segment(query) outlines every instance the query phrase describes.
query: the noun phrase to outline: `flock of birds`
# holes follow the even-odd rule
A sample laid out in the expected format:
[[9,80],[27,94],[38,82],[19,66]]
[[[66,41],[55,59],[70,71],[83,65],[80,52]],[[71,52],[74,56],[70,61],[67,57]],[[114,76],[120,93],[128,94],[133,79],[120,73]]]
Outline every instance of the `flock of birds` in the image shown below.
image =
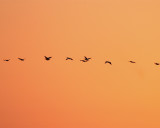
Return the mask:
[[[83,62],[87,62],[92,58],[89,58],[85,56],[84,55],[84,59],[79,61]],[[47,61],[49,61],[53,58],[51,57],[43,56],[45,57],[43,58]],[[112,62],[107,60],[106,62],[105,60],[105,64],[108,64],[112,65]],[[73,61],[74,59],[70,57],[66,57],[66,60],[70,60]],[[16,58],[21,61],[25,61],[25,59],[23,58]],[[9,61],[12,59],[5,59],[4,61],[8,62]],[[137,63],[134,61],[129,61],[129,62],[135,64],[133,63]],[[153,63],[156,65],[160,65],[160,63]]]

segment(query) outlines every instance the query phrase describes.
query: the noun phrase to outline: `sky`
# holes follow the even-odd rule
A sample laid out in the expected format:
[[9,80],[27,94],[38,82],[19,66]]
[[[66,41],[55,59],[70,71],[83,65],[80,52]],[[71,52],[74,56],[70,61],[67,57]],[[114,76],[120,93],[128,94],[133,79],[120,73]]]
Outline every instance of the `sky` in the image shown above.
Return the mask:
[[[160,0],[0,0],[0,90],[0,127],[3,128],[159,128],[160,124],[159,120],[160,114],[160,78],[160,67],[155,65],[154,62],[160,62],[160,40],[159,36],[160,30]],[[93,59],[86,63],[79,62],[85,56],[90,57]],[[43,56],[52,56],[51,61],[45,61]],[[72,57],[75,61],[65,61],[66,56]],[[24,62],[18,61],[17,57],[25,58]],[[11,62],[4,62],[3,59],[11,58]],[[111,61],[113,65],[103,63],[107,60]],[[130,60],[136,61],[136,65],[128,62]]]

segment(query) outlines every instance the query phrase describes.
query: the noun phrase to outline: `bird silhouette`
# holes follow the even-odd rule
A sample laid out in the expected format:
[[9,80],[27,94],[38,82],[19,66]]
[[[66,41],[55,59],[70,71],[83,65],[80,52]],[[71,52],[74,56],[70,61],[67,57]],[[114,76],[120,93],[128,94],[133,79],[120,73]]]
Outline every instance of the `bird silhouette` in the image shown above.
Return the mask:
[[8,61],[6,62],[10,61],[10,59],[6,59],[3,61]]
[[88,62],[85,60],[80,60],[80,61],[84,62]]
[[44,59],[48,61],[53,57],[48,57],[44,56],[46,58]]
[[113,64],[109,61],[105,61],[105,64],[109,63],[111,65]]
[[74,60],[72,58],[68,57],[67,56],[66,60]]
[[137,62],[131,61],[128,62],[132,63],[136,63]]
[[160,65],[160,63],[153,63],[156,65]]
[[85,55],[84,58],[87,62],[88,61],[92,58],[87,58]]
[[92,58],[86,58],[88,57],[84,56],[84,60],[79,60],[83,62],[87,62]]
[[20,61],[24,61],[26,59],[18,58]]

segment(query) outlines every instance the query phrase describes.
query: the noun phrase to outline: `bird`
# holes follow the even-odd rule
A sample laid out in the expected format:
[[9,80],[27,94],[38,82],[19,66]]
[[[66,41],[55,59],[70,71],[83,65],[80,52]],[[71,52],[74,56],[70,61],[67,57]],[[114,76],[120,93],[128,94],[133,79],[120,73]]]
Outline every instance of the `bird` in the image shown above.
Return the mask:
[[74,60],[72,58],[68,57],[67,56],[66,60]]
[[88,62],[85,60],[80,60],[80,61],[84,62]]
[[44,56],[46,58],[44,59],[48,61],[53,57],[48,57]]
[[20,61],[24,61],[26,59],[18,58]]
[[111,65],[113,64],[109,61],[105,61],[105,64],[109,63]]
[[84,56],[85,60],[88,61],[92,58],[86,58],[88,57]]
[[137,62],[131,61],[128,62],[132,63],[136,63]]
[[8,61],[6,62],[10,61],[10,59],[6,59],[3,61]]
[[153,63],[156,65],[160,65],[160,63]]
[[92,58],[86,58],[88,57],[84,56],[84,60],[79,60],[83,62],[87,62]]

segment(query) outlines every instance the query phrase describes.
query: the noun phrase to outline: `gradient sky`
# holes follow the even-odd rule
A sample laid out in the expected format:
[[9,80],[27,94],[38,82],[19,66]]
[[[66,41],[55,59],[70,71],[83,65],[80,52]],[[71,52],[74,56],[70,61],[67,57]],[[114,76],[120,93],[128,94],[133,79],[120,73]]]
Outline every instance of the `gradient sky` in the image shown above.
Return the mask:
[[[160,0],[0,0],[0,67],[1,71],[0,76],[0,128],[160,128],[160,78],[160,67],[153,64],[155,62],[160,62],[160,40],[159,36],[160,32]],[[85,56],[92,57],[92,61],[85,63],[78,61]],[[48,62],[44,61],[44,55],[49,56],[53,56],[52,60]],[[103,64],[106,59],[112,61],[113,66]],[[73,57],[76,61],[65,61],[66,56]],[[18,61],[17,57],[27,58],[25,62]],[[127,62],[132,59],[138,63],[132,64]],[[11,62],[4,62],[3,59],[11,58]]]

